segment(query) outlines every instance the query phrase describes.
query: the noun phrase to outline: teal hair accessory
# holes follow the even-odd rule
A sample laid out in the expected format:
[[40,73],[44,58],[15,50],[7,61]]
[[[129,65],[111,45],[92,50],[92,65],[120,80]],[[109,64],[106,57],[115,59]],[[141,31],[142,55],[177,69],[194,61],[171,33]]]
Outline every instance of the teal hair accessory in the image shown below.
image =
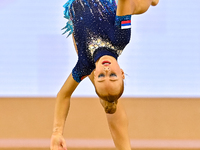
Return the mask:
[[62,6],[65,8],[64,13],[64,18],[66,18],[68,20],[65,27],[63,28],[62,29],[62,30],[67,29],[62,33],[64,34],[68,32],[69,32],[67,37],[71,35],[73,32],[73,26],[71,18],[70,20],[69,8],[73,2],[75,0],[69,0]]

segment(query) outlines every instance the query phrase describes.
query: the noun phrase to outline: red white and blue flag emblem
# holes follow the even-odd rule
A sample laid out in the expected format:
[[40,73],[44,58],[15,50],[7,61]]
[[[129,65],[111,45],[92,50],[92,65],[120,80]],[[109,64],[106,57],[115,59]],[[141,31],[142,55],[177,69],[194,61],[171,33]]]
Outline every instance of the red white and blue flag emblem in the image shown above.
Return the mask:
[[121,21],[121,29],[126,29],[131,28],[131,20],[127,20],[125,21]]

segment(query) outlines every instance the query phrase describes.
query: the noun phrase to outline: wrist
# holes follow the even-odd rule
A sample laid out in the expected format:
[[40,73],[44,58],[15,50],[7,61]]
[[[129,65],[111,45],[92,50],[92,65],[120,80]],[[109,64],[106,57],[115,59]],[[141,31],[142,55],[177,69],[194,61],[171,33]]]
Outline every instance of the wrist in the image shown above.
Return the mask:
[[54,127],[53,130],[53,135],[56,135],[54,134],[58,135],[62,135],[63,134],[62,129],[58,127]]

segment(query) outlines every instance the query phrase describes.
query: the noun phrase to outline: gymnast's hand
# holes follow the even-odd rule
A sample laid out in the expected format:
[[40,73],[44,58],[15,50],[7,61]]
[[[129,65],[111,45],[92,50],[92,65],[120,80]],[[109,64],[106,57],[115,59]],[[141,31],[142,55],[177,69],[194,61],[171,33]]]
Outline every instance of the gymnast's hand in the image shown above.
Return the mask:
[[50,149],[53,150],[67,150],[66,143],[64,137],[60,134],[53,133],[52,137],[51,138],[51,145]]

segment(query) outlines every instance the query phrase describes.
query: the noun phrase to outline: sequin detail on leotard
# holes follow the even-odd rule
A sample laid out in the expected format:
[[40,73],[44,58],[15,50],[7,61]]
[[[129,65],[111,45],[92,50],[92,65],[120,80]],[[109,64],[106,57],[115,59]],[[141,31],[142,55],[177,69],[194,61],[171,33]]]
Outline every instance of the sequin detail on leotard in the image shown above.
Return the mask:
[[[73,27],[72,20],[71,20],[69,11],[71,4],[75,1],[77,0],[69,0],[62,6],[65,8],[64,13],[64,18],[66,18],[68,20],[65,27],[63,28],[62,29],[62,30],[67,29],[62,33],[64,34],[68,32],[68,36],[72,34],[73,32]],[[112,4],[116,2],[117,4],[117,0],[116,1],[114,0],[105,0],[105,2],[102,1],[102,6],[105,7],[103,6],[110,4],[108,3]],[[115,11],[116,8],[112,7],[111,6],[111,10],[114,11]],[[84,4],[88,4],[87,0],[84,0]],[[94,2],[94,0],[90,0],[93,2]],[[92,12],[92,9],[89,10]],[[96,4],[94,3],[94,5],[98,5]],[[101,0],[100,1],[101,3]]]
[[[72,2],[70,0],[71,4],[68,3],[66,9],[70,9],[66,11],[70,16],[70,20],[72,21],[73,29],[73,33],[75,41],[78,51],[78,61],[75,67],[73,68],[72,73],[73,78],[79,83],[83,78],[91,73],[95,69],[95,65],[94,56],[96,59],[104,55],[108,55],[112,56],[116,58],[122,53],[122,51],[129,42],[130,38],[130,29],[121,30],[121,21],[129,19],[130,21],[131,17],[130,15],[124,16],[116,16],[116,4],[114,0],[75,0]],[[72,32],[69,28],[65,28],[69,31]]]

